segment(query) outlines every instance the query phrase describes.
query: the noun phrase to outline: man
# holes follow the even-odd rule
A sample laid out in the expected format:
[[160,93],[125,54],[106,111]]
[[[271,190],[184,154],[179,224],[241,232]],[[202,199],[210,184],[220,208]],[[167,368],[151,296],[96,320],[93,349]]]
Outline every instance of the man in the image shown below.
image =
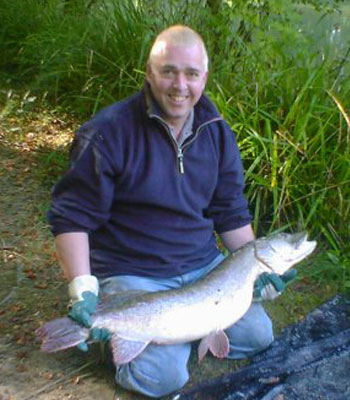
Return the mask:
[[[145,86],[140,92],[101,111],[77,132],[72,148],[70,169],[55,187],[49,218],[55,238],[59,261],[69,281],[69,292],[73,305],[69,316],[89,327],[99,293],[112,293],[129,290],[157,291],[178,288],[203,277],[225,258],[216,246],[214,230],[218,233],[227,249],[232,252],[254,239],[247,202],[243,194],[244,184],[243,170],[234,134],[209,100],[203,93],[208,75],[208,58],[202,38],[189,27],[178,25],[166,29],[155,40],[148,59]],[[116,382],[125,388],[151,397],[160,397],[181,388],[188,379],[187,364],[191,347],[189,343],[169,346],[149,345],[142,354],[128,364],[116,367]],[[273,341],[272,324],[260,303],[254,303],[245,316],[226,332],[230,341],[230,358],[247,357],[267,347]]]

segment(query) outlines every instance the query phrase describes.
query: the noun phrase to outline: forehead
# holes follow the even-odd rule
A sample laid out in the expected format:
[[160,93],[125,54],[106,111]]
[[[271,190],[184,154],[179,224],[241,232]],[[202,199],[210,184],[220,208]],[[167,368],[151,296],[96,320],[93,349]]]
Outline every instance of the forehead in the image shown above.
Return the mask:
[[204,56],[202,47],[197,43],[184,44],[178,45],[170,43],[162,40],[157,43],[155,48],[151,59],[152,63],[158,67],[170,66],[181,69],[196,69],[204,72]]

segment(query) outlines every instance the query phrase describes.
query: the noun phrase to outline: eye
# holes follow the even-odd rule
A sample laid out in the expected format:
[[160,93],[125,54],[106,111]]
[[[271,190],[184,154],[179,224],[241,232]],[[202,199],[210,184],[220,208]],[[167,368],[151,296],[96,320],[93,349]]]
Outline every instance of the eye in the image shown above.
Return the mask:
[[191,80],[194,80],[199,78],[199,72],[195,70],[189,70],[191,71],[187,71],[186,74],[187,78]]
[[174,72],[174,70],[170,68],[167,68],[163,69],[161,73],[162,73],[162,75],[166,77],[173,76]]

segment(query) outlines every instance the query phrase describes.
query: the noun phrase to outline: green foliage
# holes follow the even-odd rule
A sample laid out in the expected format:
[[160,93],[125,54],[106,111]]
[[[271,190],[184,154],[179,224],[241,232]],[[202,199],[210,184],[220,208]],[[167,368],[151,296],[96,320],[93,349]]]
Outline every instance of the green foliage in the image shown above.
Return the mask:
[[39,13],[38,10],[43,8],[29,0],[25,0],[21,1],[21,12],[19,12],[19,2],[0,0],[0,39],[1,47],[0,68],[11,68],[18,65],[18,54],[20,51],[22,42],[30,32],[34,30],[37,22]]
[[139,85],[139,74],[135,74],[134,70],[142,70],[143,66],[138,60],[135,64],[135,59],[141,59],[145,50],[147,35],[141,36],[139,32],[145,28],[137,10],[130,2],[128,9],[121,3],[116,3],[117,9],[104,8],[100,10],[92,10],[88,13],[65,13],[54,8],[40,29],[26,38],[24,49],[21,56],[21,61],[26,73],[34,74],[37,78],[36,85],[40,87],[54,88],[49,93],[49,97],[71,105],[80,111],[88,109],[92,112],[104,105],[135,90]]
[[[264,231],[268,228],[272,230],[286,225],[294,229],[306,228],[316,234],[321,232],[321,227],[333,226],[342,235],[346,235],[348,231],[349,211],[349,181],[350,151],[348,139],[348,127],[334,101],[326,90],[328,77],[325,64],[313,70],[298,69],[296,72],[289,68],[270,75],[270,79],[259,80],[260,84],[250,89],[247,85],[245,95],[238,98],[230,97],[220,86],[215,97],[220,109],[237,133],[244,163],[248,185],[248,196],[254,208],[254,226]],[[349,84],[342,96],[346,100],[350,90]]]
[[[313,236],[326,242],[328,246],[328,256],[340,267],[338,277],[345,276],[345,282],[349,282],[349,265],[342,251],[349,238],[350,202],[350,135],[349,102],[350,95],[349,68],[350,47],[348,41],[350,30],[348,6],[341,7],[338,1],[331,2],[297,1],[290,2],[273,0],[207,2],[203,0],[140,1],[132,0],[103,0],[66,2],[62,0],[21,0],[21,14],[17,0],[7,2],[0,0],[4,4],[0,8],[0,49],[6,57],[2,59],[0,66],[5,73],[29,83],[32,96],[43,96],[72,110],[85,118],[98,109],[137,90],[143,84],[146,59],[152,41],[157,33],[170,24],[185,23],[199,31],[206,42],[210,59],[210,75],[207,89],[224,117],[236,132],[246,171],[247,191],[254,217],[254,228],[258,235],[274,230],[294,230],[307,229]],[[42,155],[40,174],[47,174],[47,183],[53,182],[66,162],[59,149]],[[332,24],[340,22],[343,34],[342,44],[337,43],[331,34]],[[13,106],[8,98],[6,113]],[[311,6],[319,8],[323,11],[316,14]],[[337,13],[330,12],[339,6]]]
[[[185,7],[174,7],[171,2],[161,8],[163,14],[154,11],[154,4],[147,7],[141,2],[137,3],[131,0],[119,1],[115,0],[94,2],[89,8],[82,7],[82,2],[77,2],[70,6],[69,13],[60,0],[47,0],[36,27],[21,38],[21,51],[15,59],[21,66],[21,73],[25,79],[34,79],[31,85],[33,90],[47,90],[48,98],[67,106],[82,114],[93,113],[98,109],[139,89],[143,81],[146,61],[151,42],[159,31],[170,24],[181,21],[185,11]],[[189,24],[191,13],[186,12]],[[35,0],[26,0],[29,2],[37,3]]]
[[66,170],[68,166],[68,152],[64,149],[60,149],[56,150],[51,150],[43,151],[38,153],[37,161],[39,166],[36,171],[35,176],[39,181],[49,189],[51,189],[53,186]]
[[[336,232],[333,232],[333,236],[328,238],[332,244],[332,248],[323,248],[323,251],[319,251],[317,255],[313,258],[313,262],[308,264],[305,268],[301,270],[300,277],[302,279],[306,279],[318,282],[321,286],[326,286],[332,283],[336,283],[338,287],[337,289],[349,295],[350,293],[350,246],[348,242],[344,242]],[[329,236],[329,232],[326,232],[326,236]]]

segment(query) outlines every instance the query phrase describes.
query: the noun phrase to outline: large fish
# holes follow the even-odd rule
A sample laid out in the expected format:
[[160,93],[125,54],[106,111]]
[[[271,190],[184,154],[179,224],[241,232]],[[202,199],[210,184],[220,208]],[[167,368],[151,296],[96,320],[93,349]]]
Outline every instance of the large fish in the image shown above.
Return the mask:
[[[305,233],[292,234],[281,233],[252,241],[228,257],[203,279],[182,288],[152,293],[138,292],[126,292],[108,297],[99,304],[97,311],[93,316],[92,327],[105,328],[111,332],[110,344],[115,365],[126,364],[135,358],[151,343],[163,345],[189,342],[202,339],[197,350],[200,362],[209,350],[216,356],[221,358],[227,356],[229,349],[228,339],[224,331],[242,317],[251,305],[255,280],[263,272],[282,274],[311,253],[316,245],[316,241],[308,241]],[[37,330],[37,336],[42,341],[41,350],[45,352],[53,352],[75,346],[89,337],[89,329],[83,327],[67,317],[47,322]]]

